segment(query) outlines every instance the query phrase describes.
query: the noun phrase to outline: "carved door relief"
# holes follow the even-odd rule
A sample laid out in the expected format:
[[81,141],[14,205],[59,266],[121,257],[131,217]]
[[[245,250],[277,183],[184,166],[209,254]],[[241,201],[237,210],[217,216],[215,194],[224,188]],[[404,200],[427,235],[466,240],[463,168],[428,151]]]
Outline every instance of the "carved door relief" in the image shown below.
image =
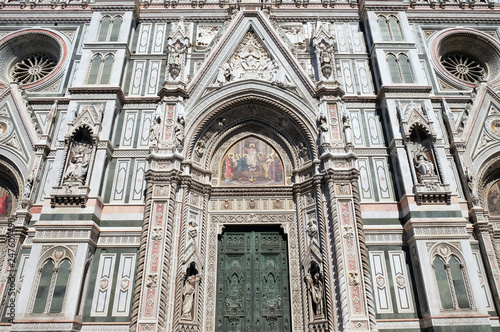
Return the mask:
[[286,241],[277,229],[269,228],[255,228],[242,231],[238,228],[233,230],[225,231],[220,238],[218,258],[216,331],[233,332],[274,332],[291,331],[289,285],[287,248]]

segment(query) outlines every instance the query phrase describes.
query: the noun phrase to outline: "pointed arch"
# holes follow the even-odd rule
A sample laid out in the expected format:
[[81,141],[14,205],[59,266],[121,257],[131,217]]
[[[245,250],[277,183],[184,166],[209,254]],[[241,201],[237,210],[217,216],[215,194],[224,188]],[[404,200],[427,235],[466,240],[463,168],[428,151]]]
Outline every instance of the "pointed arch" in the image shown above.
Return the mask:
[[100,22],[100,27],[97,41],[102,42],[107,40],[108,38],[108,34],[111,23],[111,17],[108,15],[104,15],[106,16],[103,16]]
[[386,17],[382,15],[379,15],[377,19],[378,24],[382,40],[384,41],[388,41],[391,40],[390,32],[389,31],[389,26]]
[[109,41],[114,42],[118,41],[119,39],[120,32],[122,23],[123,23],[123,18],[120,16],[115,16],[112,23],[112,27],[110,31],[109,40]]
[[98,77],[99,77],[102,60],[102,55],[99,53],[95,53],[91,60],[89,71],[87,77],[87,83],[90,84],[96,84],[98,81]]

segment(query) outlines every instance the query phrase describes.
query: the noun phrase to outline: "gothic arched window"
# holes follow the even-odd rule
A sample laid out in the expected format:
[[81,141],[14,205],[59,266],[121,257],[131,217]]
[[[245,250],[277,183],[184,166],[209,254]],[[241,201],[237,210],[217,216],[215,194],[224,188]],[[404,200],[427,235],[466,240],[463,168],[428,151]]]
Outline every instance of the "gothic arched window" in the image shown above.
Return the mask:
[[459,260],[455,255],[451,255],[446,259],[439,256],[435,256],[433,263],[436,279],[442,309],[467,309],[471,308],[468,291],[466,287],[463,266]]
[[383,41],[403,41],[400,24],[398,18],[394,15],[390,15],[387,17],[383,15],[379,15],[377,19],[378,24],[380,31],[381,37]]
[[390,52],[387,56],[387,60],[391,77],[393,83],[413,83],[413,77],[411,68],[409,60],[406,54],[401,53],[397,56]]
[[49,258],[44,263],[42,267],[38,269],[37,286],[35,289],[35,299],[31,311],[34,314],[55,314],[62,313],[64,309],[64,305],[67,293],[69,277],[71,272],[71,263],[69,259],[65,258],[59,261]]
[[98,42],[112,41],[110,42],[118,41],[120,31],[123,20],[121,16],[111,17],[107,15],[101,19],[99,32],[98,37]]
[[109,84],[110,79],[114,60],[114,56],[112,54],[108,54],[104,57],[98,53],[92,58],[90,68],[87,79],[87,84]]

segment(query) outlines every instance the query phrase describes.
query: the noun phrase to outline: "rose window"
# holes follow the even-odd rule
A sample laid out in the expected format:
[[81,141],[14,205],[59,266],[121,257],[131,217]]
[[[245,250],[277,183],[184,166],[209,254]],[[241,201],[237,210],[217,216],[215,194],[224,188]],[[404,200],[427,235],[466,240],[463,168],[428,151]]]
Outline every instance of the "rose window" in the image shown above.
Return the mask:
[[451,74],[457,78],[464,81],[472,83],[478,82],[486,77],[486,71],[483,65],[478,60],[471,56],[461,53],[450,53],[452,54],[447,54],[441,57],[440,61],[444,68]]
[[37,54],[35,55],[29,55],[23,58],[12,67],[11,72],[11,76],[14,81],[25,84],[33,83],[42,79],[52,72],[52,71],[56,66],[58,62],[57,59],[50,55],[46,54]]

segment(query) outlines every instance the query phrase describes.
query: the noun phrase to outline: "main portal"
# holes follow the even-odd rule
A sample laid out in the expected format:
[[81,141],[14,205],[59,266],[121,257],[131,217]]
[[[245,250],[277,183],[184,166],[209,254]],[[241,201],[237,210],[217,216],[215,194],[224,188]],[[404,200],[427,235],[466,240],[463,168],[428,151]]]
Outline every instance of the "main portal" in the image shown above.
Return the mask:
[[216,331],[246,332],[248,331],[269,332],[291,331],[288,267],[287,248],[286,240],[279,230],[274,228],[233,229],[229,228],[221,236],[219,244],[218,261]]

